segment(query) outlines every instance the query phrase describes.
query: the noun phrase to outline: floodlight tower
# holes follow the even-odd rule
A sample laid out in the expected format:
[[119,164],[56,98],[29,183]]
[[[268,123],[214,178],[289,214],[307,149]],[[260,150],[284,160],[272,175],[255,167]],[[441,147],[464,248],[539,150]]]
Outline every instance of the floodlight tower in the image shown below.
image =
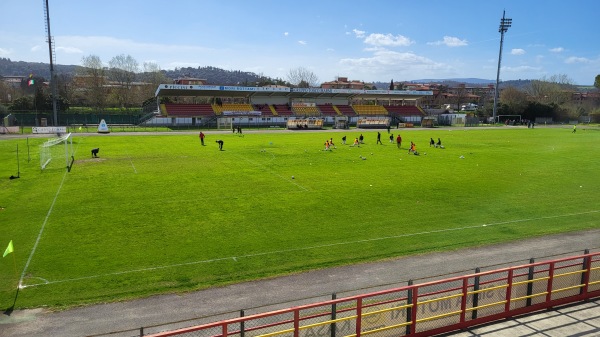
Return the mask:
[[500,23],[499,30],[501,34],[500,46],[498,63],[496,83],[494,93],[493,116],[494,122],[496,121],[497,113],[498,90],[500,73],[503,46],[504,34],[512,24],[512,19],[508,18],[505,18],[505,11],[503,11],[503,16]]
[[50,65],[50,84],[52,96],[53,112],[53,126],[58,126],[57,115],[56,85],[55,81],[54,68],[54,64],[56,57],[53,38],[51,35],[50,26],[49,7],[48,0],[45,0],[44,12],[45,16],[45,25],[47,36],[47,42],[49,47]]

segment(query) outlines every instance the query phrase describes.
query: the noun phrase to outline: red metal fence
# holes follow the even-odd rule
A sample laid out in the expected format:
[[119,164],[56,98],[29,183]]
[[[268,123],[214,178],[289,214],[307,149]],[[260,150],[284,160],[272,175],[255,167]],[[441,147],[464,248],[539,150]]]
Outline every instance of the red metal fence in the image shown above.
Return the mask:
[[226,320],[177,330],[149,335],[155,337],[177,336],[196,337],[357,337],[366,335],[379,337],[396,336],[430,336],[568,303],[600,297],[600,253],[594,253],[483,272],[344,298]]

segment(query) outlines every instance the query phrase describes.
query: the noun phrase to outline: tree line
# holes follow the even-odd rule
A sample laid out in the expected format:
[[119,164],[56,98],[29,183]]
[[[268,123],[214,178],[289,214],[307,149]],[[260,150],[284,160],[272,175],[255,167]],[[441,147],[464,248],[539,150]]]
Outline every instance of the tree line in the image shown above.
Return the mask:
[[600,122],[600,75],[596,75],[594,85],[596,92],[581,93],[567,75],[554,75],[537,80],[532,80],[529,85],[523,88],[518,88],[511,86],[504,87],[500,93],[498,109],[498,115],[519,115],[524,119],[533,120],[537,117],[549,117],[556,121],[561,120],[576,120],[586,116],[591,121]]

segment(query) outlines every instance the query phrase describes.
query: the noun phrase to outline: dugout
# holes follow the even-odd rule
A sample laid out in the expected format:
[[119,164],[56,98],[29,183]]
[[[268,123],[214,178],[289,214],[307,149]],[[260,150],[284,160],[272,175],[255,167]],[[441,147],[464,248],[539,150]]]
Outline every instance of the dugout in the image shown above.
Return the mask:
[[436,117],[430,116],[426,117],[424,117],[421,121],[421,127],[426,128],[433,128],[435,125],[436,121]]
[[301,118],[295,118],[293,119],[288,119],[286,127],[290,130],[319,130],[323,128],[323,119],[319,118],[307,118],[309,119]]

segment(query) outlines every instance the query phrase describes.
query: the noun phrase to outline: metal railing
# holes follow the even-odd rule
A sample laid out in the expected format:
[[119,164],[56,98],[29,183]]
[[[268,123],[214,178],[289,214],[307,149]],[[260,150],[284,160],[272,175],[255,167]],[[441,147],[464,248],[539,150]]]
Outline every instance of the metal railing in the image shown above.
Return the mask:
[[[238,317],[205,324],[147,335],[154,337],[179,336],[210,337],[272,337],[276,336],[291,337],[359,337],[363,335],[384,336],[427,336],[451,331],[565,304],[600,297],[600,253],[586,253],[582,255],[541,262],[482,272],[418,284],[375,292],[326,301],[246,316]],[[144,335],[142,328],[139,335]]]

